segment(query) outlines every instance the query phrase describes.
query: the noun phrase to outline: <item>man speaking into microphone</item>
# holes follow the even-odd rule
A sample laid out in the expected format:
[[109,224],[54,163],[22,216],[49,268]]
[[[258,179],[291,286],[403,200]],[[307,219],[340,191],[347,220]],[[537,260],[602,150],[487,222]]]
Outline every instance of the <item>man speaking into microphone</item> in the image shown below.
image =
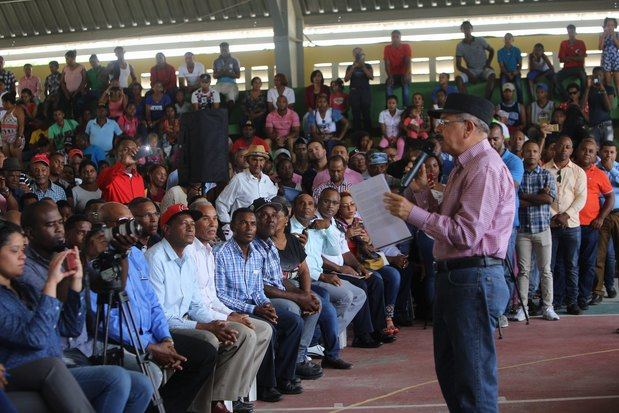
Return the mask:
[[384,195],[384,202],[390,213],[417,227],[435,240],[433,252],[436,262],[436,286],[433,324],[435,368],[440,386],[449,410],[453,412],[498,412],[498,388],[497,365],[494,335],[499,317],[506,307],[508,295],[503,266],[515,213],[514,186],[510,173],[501,158],[488,142],[489,127],[495,110],[492,103],[482,98],[464,94],[449,94],[443,110],[429,112],[434,117],[439,118],[436,131],[442,135],[442,149],[456,158],[454,168],[449,177],[441,206],[437,204],[428,187],[425,168],[421,168],[418,178],[411,183],[410,200],[399,195],[388,193]]

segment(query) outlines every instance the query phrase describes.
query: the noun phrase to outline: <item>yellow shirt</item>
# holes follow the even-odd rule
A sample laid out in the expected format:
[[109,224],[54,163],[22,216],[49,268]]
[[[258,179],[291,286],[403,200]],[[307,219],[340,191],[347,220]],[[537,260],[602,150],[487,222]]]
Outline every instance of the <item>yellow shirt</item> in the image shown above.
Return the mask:
[[36,145],[41,136],[42,135],[46,137],[48,137],[47,129],[37,129],[31,133],[29,143],[31,145]]

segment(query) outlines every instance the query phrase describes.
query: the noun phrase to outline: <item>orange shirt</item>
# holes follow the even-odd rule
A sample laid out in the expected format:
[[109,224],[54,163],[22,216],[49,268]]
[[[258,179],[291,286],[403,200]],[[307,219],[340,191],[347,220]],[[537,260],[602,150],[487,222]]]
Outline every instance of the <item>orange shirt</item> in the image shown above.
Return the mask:
[[584,207],[580,212],[580,225],[590,225],[591,222],[598,217],[601,208],[600,201],[600,197],[606,194],[614,192],[609,179],[604,172],[593,164],[585,171],[587,179],[587,199]]
[[384,59],[389,61],[390,71],[391,75],[403,75],[407,73],[407,65],[410,65],[410,60],[412,53],[410,45],[403,43],[397,48],[390,44],[384,47]]

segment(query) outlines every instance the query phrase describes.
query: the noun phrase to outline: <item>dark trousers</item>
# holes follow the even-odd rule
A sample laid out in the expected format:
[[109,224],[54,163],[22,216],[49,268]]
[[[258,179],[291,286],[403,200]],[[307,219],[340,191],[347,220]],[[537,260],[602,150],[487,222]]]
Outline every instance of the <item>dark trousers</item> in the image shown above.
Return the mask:
[[581,240],[581,231],[579,226],[572,228],[552,228],[552,251],[551,266],[553,273],[554,307],[559,307],[565,304],[570,305],[577,304],[578,292],[578,262]]
[[[9,396],[15,403],[19,411],[30,412],[39,411],[35,406],[40,406],[41,399],[53,412],[94,412],[94,409],[74,377],[60,358],[45,358],[24,364],[9,370],[10,376],[7,391]],[[33,392],[30,396],[26,397],[20,392]]]
[[214,372],[217,360],[218,350],[209,343],[201,339],[197,336],[183,334],[182,330],[176,330],[171,332],[177,352],[187,358],[187,362],[183,363],[183,370],[177,371],[172,376],[160,390],[160,394],[164,401],[164,405],[167,412],[186,412],[200,390],[207,380]]
[[599,235],[599,231],[590,226],[581,226],[581,239],[579,261],[579,290],[578,303],[583,304],[588,303],[591,298],[595,280],[596,261]]
[[369,88],[367,90],[359,89],[350,89],[349,100],[352,112],[353,120],[353,130],[358,131],[362,130],[367,132],[371,132],[371,117],[370,113],[371,105],[371,92]]
[[382,278],[373,274],[369,279],[361,279],[345,276],[341,276],[341,278],[362,289],[366,292],[367,299],[365,305],[354,318],[353,323],[355,335],[359,334],[375,332],[381,332],[386,326],[385,300],[384,297],[384,286]]
[[250,315],[250,317],[260,319],[268,323],[271,327],[273,331],[271,341],[257,374],[258,387],[275,387],[277,384],[277,380],[290,380],[294,379],[298,350],[304,325],[302,317],[290,311],[281,308],[277,312],[278,319],[276,325],[273,324],[261,317]]
[[324,355],[333,358],[339,358],[340,348],[338,332],[339,327],[336,310],[331,301],[331,297],[327,290],[317,285],[312,285],[311,289],[315,294],[319,296],[322,302],[322,307],[313,341],[311,342],[318,341],[321,336],[324,349]]

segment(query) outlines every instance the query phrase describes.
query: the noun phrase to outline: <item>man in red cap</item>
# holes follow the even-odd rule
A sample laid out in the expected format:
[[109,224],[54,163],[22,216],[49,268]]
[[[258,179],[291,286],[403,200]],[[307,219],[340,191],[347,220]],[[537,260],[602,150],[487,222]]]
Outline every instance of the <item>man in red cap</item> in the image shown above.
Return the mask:
[[44,198],[50,198],[56,202],[60,200],[66,200],[67,198],[65,190],[61,187],[53,183],[50,179],[50,161],[46,154],[37,154],[30,160],[30,171],[35,183],[32,186],[32,191],[38,198],[40,200]]
[[109,202],[111,201],[126,204],[137,197],[143,196],[145,192],[145,188],[143,179],[137,171],[136,166],[137,160],[135,157],[138,151],[138,146],[131,138],[124,138],[118,144],[116,150],[116,155],[117,163],[113,166],[104,170],[99,176],[97,180],[97,185],[101,189],[104,199]]

